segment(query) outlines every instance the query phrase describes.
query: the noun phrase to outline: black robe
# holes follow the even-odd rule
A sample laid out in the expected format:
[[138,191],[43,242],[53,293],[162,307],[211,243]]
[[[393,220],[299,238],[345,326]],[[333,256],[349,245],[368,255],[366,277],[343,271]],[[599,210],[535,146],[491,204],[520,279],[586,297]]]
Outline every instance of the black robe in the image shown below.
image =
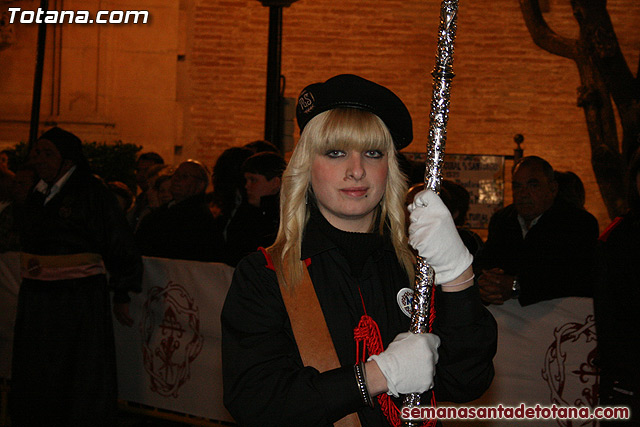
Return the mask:
[[100,180],[78,168],[70,176],[59,192],[45,206],[43,195],[35,191],[28,197],[20,218],[23,252],[38,255],[60,255],[88,253],[100,254],[110,275],[109,285],[104,274],[68,280],[49,280],[23,279],[19,293],[14,339],[10,404],[12,423],[16,426],[45,426],[112,425],[117,407],[117,389],[115,355],[109,288],[114,291],[114,302],[128,302],[128,291],[140,292],[142,275],[142,260],[134,244],[132,233],[114,197]]
[[[348,414],[357,411],[363,426],[384,426],[388,424],[377,403],[374,409],[365,406],[359,393],[353,371],[356,355],[353,331],[363,314],[363,299],[367,314],[377,322],[385,349],[398,333],[408,331],[410,320],[397,305],[397,293],[402,288],[410,286],[389,241],[381,238],[379,245],[365,247],[365,258],[345,254],[321,229],[329,224],[324,220],[312,217],[306,229],[302,249],[302,259],[310,258],[309,272],[342,367],[320,374],[314,367],[303,367],[274,270],[267,269],[263,253],[252,254],[238,264],[222,313],[224,404],[240,425],[273,426],[327,426]],[[480,396],[489,386],[493,377],[492,359],[496,349],[496,325],[492,316],[481,304],[477,288],[473,287],[458,293],[436,292],[437,316],[434,331],[443,340],[439,352],[440,358],[436,367],[435,390],[438,400],[459,402],[470,401]],[[426,393],[422,401],[429,402]]]

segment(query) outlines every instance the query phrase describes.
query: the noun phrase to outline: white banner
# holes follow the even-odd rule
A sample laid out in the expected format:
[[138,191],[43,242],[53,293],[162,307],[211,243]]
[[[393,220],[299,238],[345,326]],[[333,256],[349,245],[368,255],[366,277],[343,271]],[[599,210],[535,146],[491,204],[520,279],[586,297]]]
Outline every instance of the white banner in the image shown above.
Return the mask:
[[[593,364],[596,350],[596,339],[592,299],[574,297],[545,301],[522,308],[516,300],[507,301],[504,305],[493,305],[489,307],[498,324],[498,351],[494,359],[495,377],[490,389],[478,400],[461,405],[452,405],[443,401],[439,406],[477,407],[499,405],[517,407],[522,403],[530,407],[550,405],[592,408],[596,406],[599,379]],[[505,420],[442,421],[445,427],[492,426],[510,426],[520,423],[537,426],[596,426],[595,420],[541,420],[527,421]]]
[[151,258],[144,258],[144,270],[143,291],[133,297],[130,308],[135,323],[132,328],[127,328],[114,321],[118,367],[119,397],[127,401],[143,403],[154,407],[221,421],[234,421],[222,404],[221,333],[220,314],[232,278],[233,268],[223,264]]
[[[134,296],[130,309],[136,325],[128,329],[114,322],[118,363],[119,397],[124,400],[214,420],[233,421],[223,406],[220,343],[220,313],[232,276],[233,268],[220,264],[150,258],[144,258],[144,280],[142,293]],[[518,406],[522,403],[532,407],[536,405],[596,406],[598,378],[593,365],[596,341],[591,298],[564,298],[522,307],[514,300],[501,305],[488,307],[498,322],[498,351],[494,361],[496,376],[489,390],[480,399],[460,406]],[[0,254],[0,377],[9,378],[11,344],[19,281],[19,255],[14,253]],[[481,426],[510,426],[523,421],[510,420],[472,421],[444,420],[444,427]],[[594,421],[566,420],[535,420],[524,424],[538,426],[596,426]],[[444,401],[440,406],[452,406]]]

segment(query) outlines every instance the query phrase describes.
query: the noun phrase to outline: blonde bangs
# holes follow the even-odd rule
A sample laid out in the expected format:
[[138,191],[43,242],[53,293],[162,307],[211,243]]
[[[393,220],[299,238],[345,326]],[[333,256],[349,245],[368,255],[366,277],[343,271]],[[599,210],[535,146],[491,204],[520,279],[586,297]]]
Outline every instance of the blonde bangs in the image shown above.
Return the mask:
[[387,128],[379,117],[367,111],[351,108],[338,108],[319,114],[310,122],[312,134],[310,136],[313,141],[314,154],[323,154],[330,150],[355,150],[359,151],[376,150],[386,153],[393,152],[393,140]]

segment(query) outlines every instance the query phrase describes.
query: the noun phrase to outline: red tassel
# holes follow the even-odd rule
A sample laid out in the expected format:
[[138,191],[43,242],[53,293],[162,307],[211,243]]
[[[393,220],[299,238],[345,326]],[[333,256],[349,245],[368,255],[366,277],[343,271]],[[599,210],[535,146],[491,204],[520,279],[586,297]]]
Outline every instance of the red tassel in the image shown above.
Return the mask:
[[[379,328],[375,320],[366,314],[366,309],[361,292],[360,292],[364,313],[354,331],[354,339],[356,346],[356,363],[365,362],[370,355],[379,355],[384,349]],[[388,394],[382,392],[377,398],[383,413],[392,426],[397,427],[401,427],[400,411],[395,403]],[[432,295],[430,306],[429,331],[431,331],[435,319],[434,288]],[[421,427],[434,427],[436,424],[436,419],[425,420]],[[436,403],[434,393],[431,393],[431,406],[435,409]]]

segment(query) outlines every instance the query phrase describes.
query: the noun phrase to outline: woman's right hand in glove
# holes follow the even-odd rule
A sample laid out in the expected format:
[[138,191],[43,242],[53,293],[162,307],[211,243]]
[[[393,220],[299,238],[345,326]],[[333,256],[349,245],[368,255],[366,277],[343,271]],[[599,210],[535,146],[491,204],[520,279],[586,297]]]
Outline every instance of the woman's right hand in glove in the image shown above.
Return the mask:
[[[386,380],[388,393],[396,397],[400,394],[417,393],[422,393],[433,387],[435,371],[435,366],[438,360],[438,354],[437,349],[441,343],[439,337],[433,334],[415,334],[406,332],[397,335],[393,342],[389,344],[388,348],[380,354],[369,357],[368,362],[375,361],[382,374]],[[371,394],[379,394],[369,387]]]

